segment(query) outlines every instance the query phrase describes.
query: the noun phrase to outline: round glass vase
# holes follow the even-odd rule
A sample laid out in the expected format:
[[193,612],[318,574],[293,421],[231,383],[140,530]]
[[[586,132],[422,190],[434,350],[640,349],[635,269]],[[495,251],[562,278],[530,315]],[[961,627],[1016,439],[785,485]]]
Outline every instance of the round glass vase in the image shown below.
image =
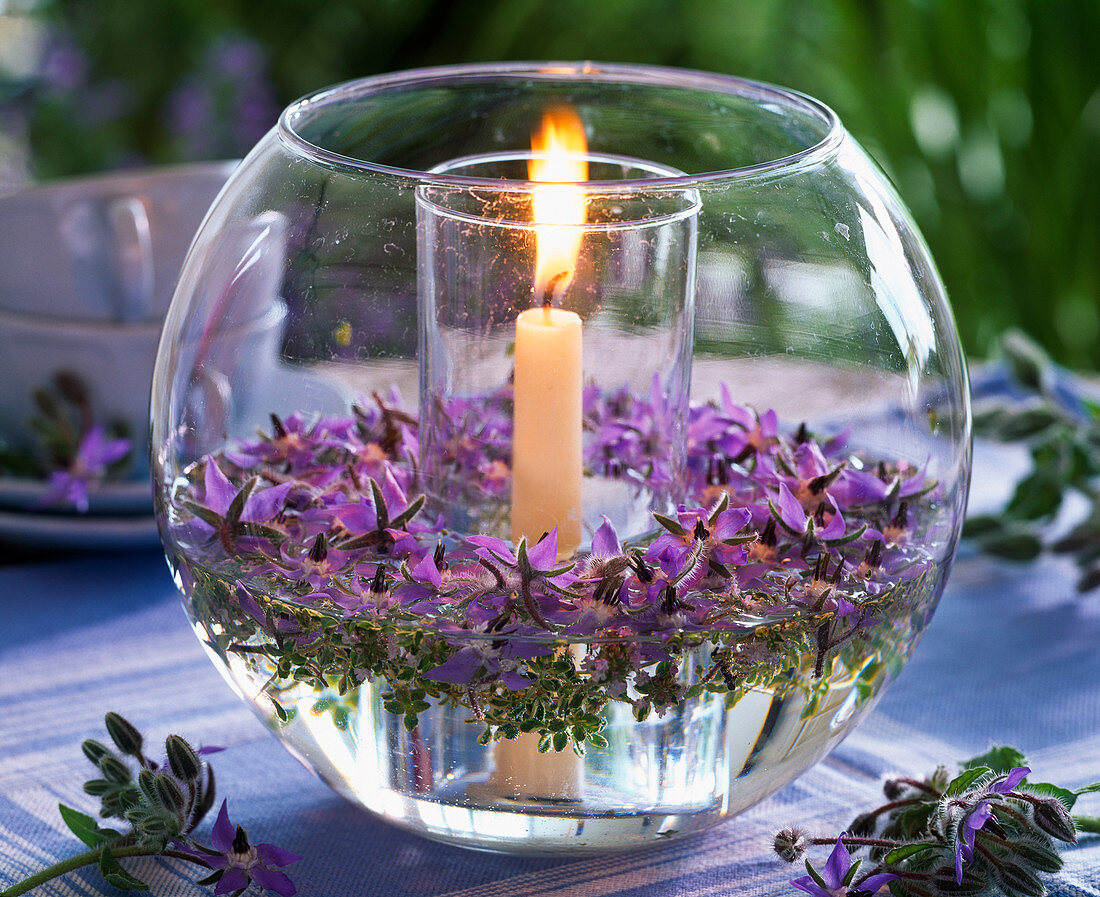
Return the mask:
[[[923,241],[890,184],[822,103],[779,88],[716,75],[638,66],[558,63],[460,66],[393,74],[327,89],[294,104],[237,169],[196,235],[168,315],[153,378],[152,461],[159,530],[189,617],[212,660],[288,748],[341,794],[405,829],[462,846],[521,853],[579,852],[652,846],[709,827],[776,791],[838,744],[899,672],[931,617],[953,560],[970,478],[970,416],[965,367],[946,297]],[[531,144],[557,114],[573,122],[578,145]]]

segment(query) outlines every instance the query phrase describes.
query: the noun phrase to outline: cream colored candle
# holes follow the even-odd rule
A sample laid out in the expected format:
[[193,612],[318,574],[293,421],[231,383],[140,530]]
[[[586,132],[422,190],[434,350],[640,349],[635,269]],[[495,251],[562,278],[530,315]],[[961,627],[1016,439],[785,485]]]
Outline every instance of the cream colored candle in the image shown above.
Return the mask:
[[524,536],[532,543],[557,525],[559,532],[559,556],[569,556],[580,545],[582,506],[582,322],[576,313],[554,308],[536,308],[524,311],[517,317],[514,362],[514,417],[511,524],[513,542]]
[[513,741],[503,740],[494,745],[495,768],[488,780],[489,794],[519,800],[582,800],[585,781],[583,759],[577,756],[569,746],[561,752],[538,753],[539,734],[530,733],[521,735]]
[[[534,295],[542,300],[542,307],[525,310],[517,316],[514,349],[514,427],[513,431],[511,532],[514,543],[524,537],[532,543],[557,526],[559,558],[569,558],[581,542],[582,498],[582,321],[576,313],[551,307],[555,298],[565,294],[572,281],[582,241],[586,214],[584,190],[571,183],[588,178],[583,125],[574,110],[560,108],[548,114],[531,144],[537,155],[529,163],[530,179],[540,183],[531,193],[536,240]],[[494,770],[483,788],[492,799],[549,800],[582,800],[585,779],[583,760],[571,751],[538,753],[539,735],[524,734],[513,740],[500,740],[494,746]]]

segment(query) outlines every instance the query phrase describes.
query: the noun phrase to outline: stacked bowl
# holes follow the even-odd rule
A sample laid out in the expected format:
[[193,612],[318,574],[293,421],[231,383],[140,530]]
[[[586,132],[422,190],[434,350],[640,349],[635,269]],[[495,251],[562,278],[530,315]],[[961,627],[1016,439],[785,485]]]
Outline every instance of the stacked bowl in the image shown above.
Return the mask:
[[[5,253],[0,271],[0,544],[49,548],[124,548],[157,543],[148,475],[148,412],[151,374],[163,320],[192,236],[236,163],[219,162],[64,180],[0,198],[0,243]],[[103,468],[90,472],[79,465],[98,460]],[[77,480],[76,494],[64,487]]]

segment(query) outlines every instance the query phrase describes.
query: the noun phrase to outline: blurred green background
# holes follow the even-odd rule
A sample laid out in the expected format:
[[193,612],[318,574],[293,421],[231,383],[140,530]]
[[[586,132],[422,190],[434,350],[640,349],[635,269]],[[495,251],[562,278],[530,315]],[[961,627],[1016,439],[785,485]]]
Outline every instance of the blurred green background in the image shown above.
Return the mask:
[[731,73],[793,87],[827,101],[894,179],[928,240],[948,287],[967,352],[983,356],[1006,327],[1019,325],[1066,365],[1100,368],[1100,4],[1092,0],[515,0],[452,2],[427,0],[0,0],[0,191],[26,182],[110,168],[240,156],[273,124],[279,109],[297,96],[334,82],[388,70],[451,62],[520,59],[586,59],[656,63]]

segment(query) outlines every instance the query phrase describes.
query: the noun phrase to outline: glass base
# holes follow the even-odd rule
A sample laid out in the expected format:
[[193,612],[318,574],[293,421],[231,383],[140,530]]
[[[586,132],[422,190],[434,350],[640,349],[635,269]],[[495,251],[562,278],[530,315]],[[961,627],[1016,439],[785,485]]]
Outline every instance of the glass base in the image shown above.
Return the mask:
[[467,848],[523,855],[557,855],[631,850],[656,846],[708,828],[747,809],[804,771],[837,744],[867,711],[885,681],[879,655],[869,655],[858,670],[835,665],[823,679],[793,675],[786,690],[755,688],[731,703],[728,695],[706,693],[640,723],[627,707],[612,703],[605,708],[607,748],[588,746],[582,758],[571,751],[538,753],[532,736],[486,745],[478,742],[484,729],[464,707],[431,706],[412,730],[384,707],[385,683],[366,683],[342,696],[301,684],[280,691],[279,700],[289,719],[280,720],[260,690],[268,674],[253,654],[218,655],[210,646],[211,631],[199,624],[195,627],[226,678],[272,728],[287,748],[340,794],[394,825],[429,839]]

